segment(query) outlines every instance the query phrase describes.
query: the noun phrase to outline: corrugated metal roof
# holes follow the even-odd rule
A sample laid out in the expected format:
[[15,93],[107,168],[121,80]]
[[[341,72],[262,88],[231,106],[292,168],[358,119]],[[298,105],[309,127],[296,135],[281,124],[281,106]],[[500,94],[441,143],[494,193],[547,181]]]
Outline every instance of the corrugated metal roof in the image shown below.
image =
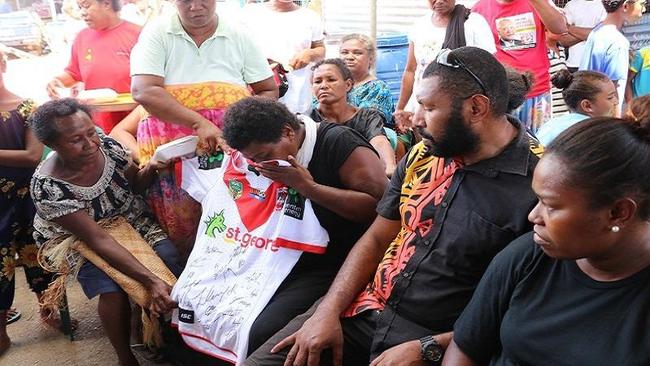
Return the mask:
[[646,46],[650,45],[650,14],[644,14],[642,18],[638,22],[624,26],[623,32],[630,42],[631,44],[631,48],[636,50]]

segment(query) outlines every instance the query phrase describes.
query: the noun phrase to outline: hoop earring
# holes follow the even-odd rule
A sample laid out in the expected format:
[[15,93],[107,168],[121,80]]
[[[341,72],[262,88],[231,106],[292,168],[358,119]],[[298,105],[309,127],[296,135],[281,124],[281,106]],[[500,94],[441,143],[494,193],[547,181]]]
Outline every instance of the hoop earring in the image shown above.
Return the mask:
[[612,232],[617,233],[620,231],[620,227],[615,225],[615,227],[614,225],[611,229]]

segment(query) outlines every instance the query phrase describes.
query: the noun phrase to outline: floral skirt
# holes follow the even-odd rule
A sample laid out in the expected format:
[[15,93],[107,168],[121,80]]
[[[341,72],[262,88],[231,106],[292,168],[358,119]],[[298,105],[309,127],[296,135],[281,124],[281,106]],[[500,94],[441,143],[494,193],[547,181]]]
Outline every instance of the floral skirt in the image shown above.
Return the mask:
[[14,182],[4,178],[0,178],[0,220],[0,310],[5,310],[10,308],[14,298],[15,286],[15,270],[17,266],[23,266],[29,286],[35,292],[39,293],[45,290],[51,281],[54,274],[45,271],[39,265],[37,259],[38,249],[32,236],[33,228],[33,219],[36,212],[26,184],[18,185]]
[[[177,247],[182,257],[186,258],[189,254],[193,245],[201,214],[201,206],[188,195],[181,187],[181,163],[179,162],[172,166],[160,172],[147,193],[147,200],[161,226]],[[247,89],[237,85],[216,82],[200,83],[199,84],[166,86],[165,89],[178,101],[184,106],[195,111],[218,127],[222,128],[223,116],[228,106],[250,94]],[[181,125],[164,122],[150,115],[139,121],[137,136],[140,164],[144,165],[150,160],[157,147],[180,138],[193,134],[192,129]]]

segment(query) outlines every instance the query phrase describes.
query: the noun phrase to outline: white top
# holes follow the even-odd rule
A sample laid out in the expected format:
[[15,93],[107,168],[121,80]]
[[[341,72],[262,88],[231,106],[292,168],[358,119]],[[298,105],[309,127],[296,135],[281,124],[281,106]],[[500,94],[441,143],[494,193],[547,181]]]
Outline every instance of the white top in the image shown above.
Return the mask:
[[[242,20],[250,31],[249,33],[258,44],[265,56],[286,66],[295,55],[304,50],[311,48],[312,42],[324,40],[323,26],[319,15],[310,9],[302,8],[288,12],[280,12],[272,10],[267,4],[247,4],[242,15]],[[302,69],[291,71],[287,76],[289,84],[289,91],[280,99],[293,113],[309,113],[311,108],[311,64]]]
[[147,18],[145,14],[140,13],[137,5],[133,3],[128,3],[121,6],[120,12],[120,18],[135,24],[142,26],[146,23]]
[[[564,8],[566,18],[569,25],[573,25],[579,27],[592,28],[606,18],[606,12],[600,0],[571,0]],[[567,60],[567,65],[570,67],[579,67],[584,49],[585,45],[585,41],[583,41],[573,46],[569,47],[569,52]]]
[[145,26],[131,54],[131,75],[155,75],[165,78],[165,85],[196,83],[212,81],[226,82],[243,86],[264,80],[273,76],[267,61],[261,51],[249,36],[225,17],[220,16],[216,32],[198,47],[183,28],[177,13],[167,17],[162,17]]
[[[446,33],[446,27],[438,27],[433,25],[431,19],[433,12],[429,10],[426,15],[418,19],[412,27],[408,35],[409,41],[413,43],[414,47],[414,52],[417,65],[415,76],[415,80],[412,94],[406,109],[413,111],[416,105],[415,97],[420,80],[427,65],[434,60],[442,48]],[[490,27],[484,17],[476,13],[471,13],[464,24],[466,43],[467,46],[472,46],[481,48],[493,54],[496,54],[496,48]]]
[[313,210],[310,200],[302,197],[292,189],[248,170],[248,163],[238,151],[225,157],[222,167],[209,170],[199,170],[197,159],[183,161],[182,170],[182,188],[202,206],[202,215],[197,232],[195,244],[183,272],[172,290],[171,297],[178,302],[178,314],[173,319],[186,344],[198,351],[241,365],[246,358],[248,347],[248,337],[252,325],[296,264],[303,252],[324,253],[329,239],[327,232],[321,226]]

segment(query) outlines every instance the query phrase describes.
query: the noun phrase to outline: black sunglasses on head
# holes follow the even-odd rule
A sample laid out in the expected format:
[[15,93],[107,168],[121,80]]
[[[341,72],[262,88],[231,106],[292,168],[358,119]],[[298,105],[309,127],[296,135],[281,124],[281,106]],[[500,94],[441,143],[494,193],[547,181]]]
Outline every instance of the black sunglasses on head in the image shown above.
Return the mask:
[[452,51],[451,49],[443,49],[438,55],[436,59],[436,63],[449,67],[458,69],[459,68],[464,70],[478,83],[482,90],[483,94],[487,96],[486,88],[484,84],[480,78],[471,70],[457,57],[453,57],[453,59],[449,61],[449,56]]

